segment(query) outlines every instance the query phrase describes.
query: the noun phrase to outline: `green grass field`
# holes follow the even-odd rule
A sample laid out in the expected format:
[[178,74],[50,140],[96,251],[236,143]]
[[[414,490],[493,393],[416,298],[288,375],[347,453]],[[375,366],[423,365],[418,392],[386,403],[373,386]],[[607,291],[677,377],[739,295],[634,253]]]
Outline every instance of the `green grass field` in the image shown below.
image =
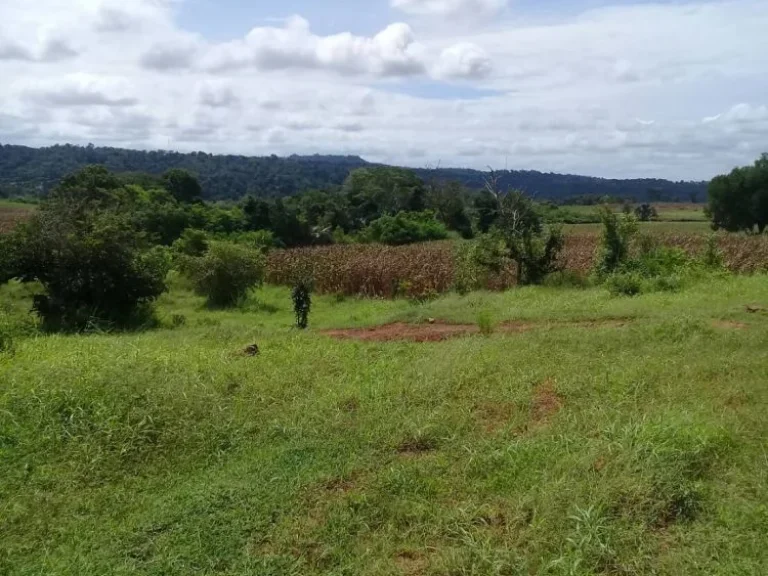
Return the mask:
[[[264,287],[237,311],[208,311],[199,299],[178,285],[159,302],[164,324],[179,326],[140,333],[21,337],[6,343],[0,366],[0,574],[293,575],[588,575],[592,574],[753,575],[768,573],[768,315],[747,313],[745,304],[768,304],[767,276],[717,278],[677,294],[659,293],[633,298],[613,298],[603,289],[526,288],[499,294],[452,295],[421,305],[398,301],[316,298],[309,332],[294,331],[288,290]],[[435,319],[475,323],[478,317],[539,323],[539,328],[517,334],[466,337],[437,343],[334,341],[321,329]],[[26,325],[27,290],[8,285],[0,290],[0,326],[19,335]],[[244,346],[259,344],[260,356],[244,356]],[[553,321],[587,320],[575,326]]]

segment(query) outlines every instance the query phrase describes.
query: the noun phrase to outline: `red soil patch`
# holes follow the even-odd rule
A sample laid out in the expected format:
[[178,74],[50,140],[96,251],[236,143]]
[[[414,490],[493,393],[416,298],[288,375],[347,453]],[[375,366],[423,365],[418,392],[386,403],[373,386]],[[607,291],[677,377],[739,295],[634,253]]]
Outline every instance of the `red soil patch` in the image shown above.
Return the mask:
[[[328,330],[322,331],[322,334],[338,339],[349,339],[374,342],[409,341],[418,342],[437,342],[453,338],[481,333],[478,326],[470,324],[453,324],[438,321],[426,324],[409,324],[401,322],[372,327]],[[522,333],[538,329],[565,327],[575,327],[593,329],[606,327],[611,328],[618,328],[626,325],[628,320],[615,319],[603,320],[552,322],[540,323],[517,321],[509,322],[499,325],[495,331],[503,333]]]

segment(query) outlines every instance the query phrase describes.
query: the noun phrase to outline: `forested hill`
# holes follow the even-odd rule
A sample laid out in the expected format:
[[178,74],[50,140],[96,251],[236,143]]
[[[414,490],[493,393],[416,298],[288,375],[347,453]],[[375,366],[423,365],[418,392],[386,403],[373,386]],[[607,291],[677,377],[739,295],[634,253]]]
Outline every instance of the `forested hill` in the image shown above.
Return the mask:
[[[65,175],[90,164],[102,164],[114,171],[160,174],[171,168],[183,168],[199,176],[206,199],[237,199],[249,194],[266,197],[286,196],[312,189],[326,189],[341,185],[351,170],[372,165],[358,156],[329,156],[253,157],[229,155],[214,155],[201,152],[185,153],[162,151],[142,151],[103,147],[60,145],[39,149],[13,145],[0,145],[0,196],[24,195],[45,192]],[[544,199],[559,200],[583,195],[623,197],[645,200],[705,201],[707,184],[703,182],[674,182],[656,179],[617,180],[529,171],[501,171],[499,185],[503,189],[518,188]],[[434,170],[420,169],[414,170],[424,179],[434,178],[459,181],[469,188],[478,189],[483,186],[485,173],[469,169],[441,168]]]

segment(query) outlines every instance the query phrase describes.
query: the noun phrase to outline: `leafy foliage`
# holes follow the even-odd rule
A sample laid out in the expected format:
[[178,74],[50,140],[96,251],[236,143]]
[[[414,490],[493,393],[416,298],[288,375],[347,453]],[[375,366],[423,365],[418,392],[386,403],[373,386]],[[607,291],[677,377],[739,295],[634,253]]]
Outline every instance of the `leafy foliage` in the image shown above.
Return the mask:
[[185,170],[175,168],[169,170],[163,174],[162,179],[164,188],[178,201],[184,203],[190,203],[202,198],[202,188],[197,179]]
[[520,191],[514,190],[504,193],[499,192],[493,183],[488,190],[498,201],[498,216],[493,228],[503,241],[506,248],[508,258],[516,263],[518,284],[541,284],[546,276],[559,269],[558,258],[564,244],[562,232],[559,228],[551,226],[545,230],[544,222],[532,199]]
[[445,226],[436,220],[431,212],[422,212],[418,213],[408,212],[401,212],[393,216],[386,215],[374,221],[360,234],[365,241],[393,245],[400,245],[444,239],[448,236]]
[[107,171],[100,168],[88,168],[65,179],[29,222],[19,227],[4,241],[9,248],[5,254],[1,281],[16,277],[26,282],[40,282],[44,291],[35,298],[34,309],[42,318],[46,328],[56,330],[80,330],[94,324],[124,327],[133,324],[150,303],[166,289],[165,280],[170,260],[162,250],[149,250],[142,233],[134,228],[126,208],[132,201],[129,190],[125,190]]
[[762,233],[768,225],[768,154],[764,154],[751,166],[736,168],[728,175],[722,175],[713,179],[709,186],[709,202],[707,210],[714,228],[732,232],[743,231],[751,232],[757,229],[758,233]]
[[210,243],[208,251],[200,257],[185,258],[181,266],[182,272],[190,278],[198,294],[206,297],[210,307],[227,307],[235,305],[245,297],[249,290],[258,286],[263,282],[265,271],[265,256],[257,250],[232,243],[219,241]]
[[600,254],[597,264],[598,275],[610,274],[617,269],[628,260],[631,241],[637,231],[637,221],[630,215],[616,213],[607,206],[602,206],[599,213],[603,226],[600,249]]

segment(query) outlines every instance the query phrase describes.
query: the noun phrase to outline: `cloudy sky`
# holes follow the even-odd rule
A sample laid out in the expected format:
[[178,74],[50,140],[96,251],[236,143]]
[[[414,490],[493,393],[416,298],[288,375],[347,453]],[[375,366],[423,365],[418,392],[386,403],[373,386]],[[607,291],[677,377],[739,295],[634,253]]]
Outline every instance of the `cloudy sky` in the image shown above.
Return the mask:
[[431,165],[525,169],[616,177],[707,178],[768,151],[768,9],[766,0],[667,1],[617,0],[1,0],[0,5],[0,142],[39,146],[62,142],[254,155],[324,153],[358,154],[369,160],[414,166]]

